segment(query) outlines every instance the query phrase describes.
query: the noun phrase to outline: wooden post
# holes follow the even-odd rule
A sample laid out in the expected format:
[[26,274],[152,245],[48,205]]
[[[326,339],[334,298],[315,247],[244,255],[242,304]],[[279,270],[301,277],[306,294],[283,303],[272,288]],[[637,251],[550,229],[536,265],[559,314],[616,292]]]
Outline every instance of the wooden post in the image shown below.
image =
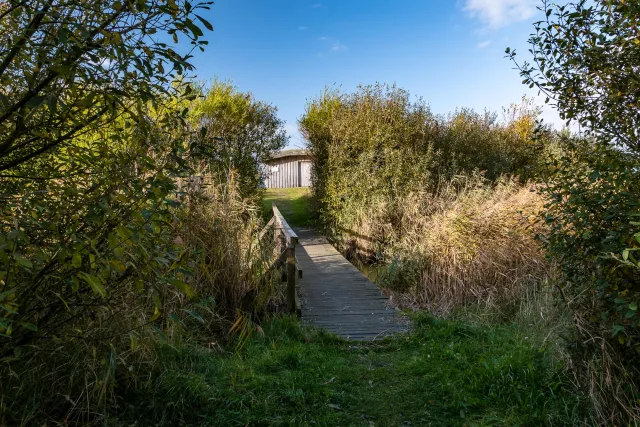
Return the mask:
[[280,226],[277,221],[276,221],[273,228],[274,234],[274,243],[276,251],[280,252],[279,251],[281,247],[280,245],[281,243],[281,231]]
[[282,247],[287,250],[283,252],[286,256],[286,267],[282,270],[286,276],[282,278],[287,284],[286,299],[288,311],[294,313],[298,312],[296,301],[297,297],[296,286],[296,264],[295,247],[298,242],[298,238],[296,234],[291,228],[282,215],[275,204],[272,207],[274,213],[276,229],[278,235],[282,240]]
[[287,273],[287,308],[290,313],[296,312],[296,277],[295,254],[295,243],[291,241],[287,248],[287,265],[286,269]]

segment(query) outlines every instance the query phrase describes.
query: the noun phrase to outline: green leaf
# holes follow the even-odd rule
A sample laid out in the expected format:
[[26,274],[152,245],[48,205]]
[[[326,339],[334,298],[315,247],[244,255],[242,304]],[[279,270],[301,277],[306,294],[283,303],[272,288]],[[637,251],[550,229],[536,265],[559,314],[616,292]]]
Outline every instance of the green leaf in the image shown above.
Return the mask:
[[88,283],[94,292],[100,295],[104,298],[106,295],[106,291],[103,286],[100,280],[95,276],[84,272],[78,273],[78,277]]
[[153,297],[152,296],[155,305],[154,309],[154,313],[150,321],[154,321],[160,317],[161,313],[162,303],[159,297],[159,296],[154,294]]
[[80,268],[82,265],[82,258],[81,254],[77,253],[74,253],[72,259],[72,264],[74,268]]
[[169,279],[168,282],[169,283],[177,288],[183,292],[189,297],[193,297],[194,293],[190,286],[185,282],[177,279]]
[[200,20],[200,21],[209,31],[213,31],[213,26],[206,20],[200,16],[198,15],[195,16]]
[[637,303],[633,302],[635,303],[630,303],[628,307],[629,307],[630,310],[637,311],[638,306]]
[[14,314],[20,314],[17,311],[5,305],[0,304],[0,308],[9,313]]
[[36,325],[31,323],[25,322],[15,322],[20,326],[21,326],[26,329],[33,331],[38,331],[38,329]]
[[32,262],[19,253],[14,253],[14,258],[18,263],[24,267],[28,268],[32,268],[33,266]]
[[134,351],[139,347],[140,343],[140,341],[137,333],[133,332],[130,332],[129,336],[130,338],[130,347],[132,351]]
[[46,100],[47,96],[45,95],[38,95],[40,96],[35,96],[30,99],[27,103],[26,106],[30,108],[34,108],[40,105],[44,101]]
[[13,288],[1,293],[0,294],[0,302],[4,301],[7,297],[13,295],[15,292],[15,288]]

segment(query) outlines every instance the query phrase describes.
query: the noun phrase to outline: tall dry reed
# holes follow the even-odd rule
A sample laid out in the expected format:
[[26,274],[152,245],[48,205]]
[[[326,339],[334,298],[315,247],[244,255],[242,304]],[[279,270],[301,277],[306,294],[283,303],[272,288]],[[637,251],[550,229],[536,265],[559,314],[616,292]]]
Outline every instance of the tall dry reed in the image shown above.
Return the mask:
[[343,247],[352,255],[372,257],[390,263],[384,284],[390,289],[404,294],[402,299],[414,305],[428,306],[442,312],[473,303],[482,302],[497,306],[515,304],[524,291],[546,281],[548,277],[555,274],[555,268],[546,258],[536,237],[540,230],[539,213],[543,206],[543,200],[532,185],[523,185],[514,179],[505,178],[492,183],[478,174],[441,181],[435,191],[412,192],[401,198],[391,199],[382,196],[373,198],[371,204],[350,210],[354,230],[343,230]]
[[416,261],[418,270],[418,280],[413,291],[417,303],[438,306],[441,310],[480,301],[502,305],[516,302],[523,291],[544,281],[553,268],[545,258],[536,236],[539,229],[538,214],[543,204],[542,200],[532,187],[522,185],[511,179],[504,179],[493,185],[489,185],[480,177],[461,177],[442,184],[434,194],[412,195],[399,207],[402,227],[395,246],[398,253]]

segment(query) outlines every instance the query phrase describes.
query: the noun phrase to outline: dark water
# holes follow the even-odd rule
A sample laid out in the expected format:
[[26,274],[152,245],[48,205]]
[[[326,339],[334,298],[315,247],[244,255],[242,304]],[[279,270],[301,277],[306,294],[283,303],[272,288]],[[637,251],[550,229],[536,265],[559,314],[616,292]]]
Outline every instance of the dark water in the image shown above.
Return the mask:
[[377,285],[381,285],[383,279],[387,272],[389,268],[389,264],[368,264],[356,259],[350,261],[353,265],[357,267],[359,271],[363,273],[369,280]]

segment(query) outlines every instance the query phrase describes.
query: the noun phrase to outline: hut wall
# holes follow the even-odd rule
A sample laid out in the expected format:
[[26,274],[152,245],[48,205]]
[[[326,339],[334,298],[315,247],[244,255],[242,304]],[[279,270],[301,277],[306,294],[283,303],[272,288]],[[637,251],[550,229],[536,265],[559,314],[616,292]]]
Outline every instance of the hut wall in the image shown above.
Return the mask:
[[281,188],[304,187],[310,186],[311,180],[311,162],[307,156],[289,156],[271,160],[265,167],[265,184],[266,188]]

